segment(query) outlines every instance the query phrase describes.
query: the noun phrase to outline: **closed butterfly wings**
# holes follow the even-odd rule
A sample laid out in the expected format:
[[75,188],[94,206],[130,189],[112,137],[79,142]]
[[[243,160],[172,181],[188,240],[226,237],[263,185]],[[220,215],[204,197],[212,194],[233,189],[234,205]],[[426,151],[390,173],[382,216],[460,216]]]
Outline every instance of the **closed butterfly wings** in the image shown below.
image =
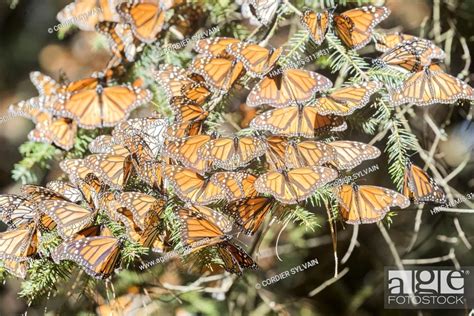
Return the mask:
[[38,237],[37,232],[35,228],[28,227],[27,228],[12,230],[0,233],[0,259],[12,261],[11,264],[22,262],[28,260],[28,258],[36,253],[38,244]]
[[145,43],[151,43],[155,41],[159,32],[162,30],[165,18],[165,12],[158,2],[140,2],[136,1],[129,3],[123,3],[117,8],[118,12],[123,19],[132,26],[132,29],[135,36]]
[[98,279],[104,279],[109,277],[113,272],[120,257],[121,240],[114,237],[106,236],[95,236],[91,237],[87,237],[63,243],[53,252],[52,257],[55,262],[58,263],[63,260],[68,260],[73,261],[82,267],[88,275]]
[[261,78],[269,72],[274,68],[282,52],[282,48],[274,50],[270,50],[265,48],[258,45],[242,42],[237,43],[229,44],[226,49],[228,53],[236,58],[241,62],[242,62],[248,74],[253,77],[259,77]]
[[370,41],[374,27],[386,18],[387,18],[390,13],[389,9],[385,7],[366,6],[350,10],[334,16],[335,28],[337,33],[342,40],[349,48],[357,50],[367,45]]
[[301,22],[303,26],[307,29],[312,39],[316,44],[316,45],[320,45],[324,40],[327,32],[332,21],[332,14],[327,10],[320,13],[317,13],[311,10],[306,10],[301,18]]
[[402,42],[400,44],[384,53],[384,54],[374,61],[374,63],[383,66],[397,66],[412,72],[416,72],[421,71],[435,60],[443,59],[445,56],[444,52],[430,41],[423,39],[414,39],[414,40]]
[[223,94],[228,92],[243,72],[244,68],[242,63],[232,58],[225,58],[199,55],[194,58],[191,67],[191,72],[198,74],[204,78],[207,84],[213,92]]
[[258,196],[236,200],[226,205],[226,212],[231,215],[235,219],[235,224],[242,228],[244,232],[249,235],[253,235],[260,227],[269,211],[271,210],[274,205],[274,199],[266,197]]
[[410,202],[406,197],[392,190],[381,187],[365,185],[361,186],[353,185],[343,185],[337,189],[337,197],[340,204],[340,210],[342,218],[349,224],[364,224],[377,222],[383,219],[391,207],[396,207],[405,208],[409,206]]
[[167,156],[182,163],[185,167],[189,168],[202,175],[210,169],[210,164],[207,158],[203,158],[200,154],[200,150],[202,149],[211,141],[212,137],[208,135],[196,135],[185,138],[175,140],[171,140],[167,142],[163,152],[163,155]]
[[64,25],[68,25],[73,24],[82,30],[87,31],[93,31],[96,24],[100,21],[118,21],[119,17],[114,7],[121,1],[115,0],[76,0],[69,4],[57,14],[57,19]]
[[437,184],[424,170],[408,161],[405,171],[404,180],[403,195],[409,198],[413,198],[416,203],[423,203],[427,202],[444,203],[446,202],[446,195],[444,192]]
[[275,171],[270,171],[260,176],[255,182],[255,189],[262,194],[269,194],[282,203],[289,204],[295,204],[305,200],[313,194],[319,188],[329,182],[333,181],[337,176],[337,172],[332,169],[324,167],[303,167],[281,172]]
[[200,40],[196,42],[194,49],[200,54],[205,55],[216,57],[228,57],[229,55],[227,51],[227,46],[240,43],[240,40],[234,38],[226,37],[214,37],[216,38],[204,39]]
[[350,86],[341,88],[323,97],[317,99],[314,104],[318,111],[321,115],[337,115],[344,116],[351,115],[354,111],[363,107],[369,102],[371,95],[375,93],[382,88],[382,83],[375,81],[371,81],[364,84],[357,84]]
[[57,225],[58,232],[63,239],[70,239],[74,234],[92,224],[93,218],[94,220],[95,211],[78,205],[72,202],[56,200],[47,200],[40,203],[40,209],[54,221]]

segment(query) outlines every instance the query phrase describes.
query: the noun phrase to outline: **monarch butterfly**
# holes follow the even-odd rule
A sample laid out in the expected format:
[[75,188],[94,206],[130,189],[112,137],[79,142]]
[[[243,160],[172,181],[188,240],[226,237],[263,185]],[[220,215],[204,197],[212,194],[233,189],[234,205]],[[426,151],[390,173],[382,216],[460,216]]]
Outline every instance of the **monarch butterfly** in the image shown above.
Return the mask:
[[28,228],[12,230],[0,233],[0,259],[5,260],[10,260],[15,262],[19,262],[26,261],[29,257],[37,253],[38,237],[36,228]]
[[301,18],[302,25],[306,28],[310,35],[312,39],[316,44],[316,45],[320,45],[324,40],[329,27],[332,21],[332,15],[327,9],[320,13],[317,13],[311,10],[306,10]]
[[140,180],[156,189],[161,192],[163,191],[163,166],[162,162],[156,160],[144,161],[137,163],[133,160],[134,167],[137,174]]
[[377,7],[369,5],[371,6],[365,6],[358,8],[349,10],[334,16],[334,20],[337,34],[341,39],[349,48],[357,50],[365,46],[370,42],[373,30],[375,26],[388,17],[390,10],[385,7]]
[[335,115],[346,116],[352,114],[354,111],[363,107],[367,104],[372,94],[373,94],[382,88],[382,84],[377,81],[370,81],[363,84],[356,84],[336,90],[328,95],[317,99],[312,106],[316,107],[321,115],[327,115],[331,114]]
[[85,158],[85,163],[89,165],[92,170],[107,184],[113,188],[118,190],[122,189],[127,182],[131,174],[133,167],[130,154],[128,152],[125,155],[121,154],[98,154],[90,155]]
[[95,26],[96,31],[105,36],[109,46],[113,55],[112,59],[109,62],[107,68],[110,68],[119,65],[123,59],[132,63],[135,60],[137,53],[143,49],[143,45],[142,45],[134,39],[130,25],[128,24],[105,21],[104,22],[100,22]]
[[36,185],[23,185],[21,188],[22,195],[30,201],[34,203],[38,203],[44,200],[67,200],[67,198],[54,190]]
[[314,134],[329,131],[343,131],[348,127],[342,117],[336,116],[323,116],[318,113],[317,109],[313,107],[289,106],[290,107],[281,108],[268,111],[261,114],[254,118],[250,123],[250,127],[259,130],[269,131],[273,134],[287,136],[300,136],[310,138],[316,136]]
[[442,59],[445,57],[445,53],[441,49],[437,47],[430,41],[423,39],[415,39],[417,40],[406,41],[391,49],[384,53],[384,54],[374,61],[375,64],[382,66],[390,65],[391,66],[397,66],[405,69],[411,72],[417,72],[423,70],[423,68],[430,65],[433,59]]
[[248,0],[249,6],[252,13],[258,20],[258,21],[264,25],[269,25],[272,21],[277,10],[280,4],[280,0]]
[[0,196],[0,220],[6,224],[10,228],[16,229],[17,228],[24,228],[28,226],[34,222],[38,214],[36,204],[24,197],[19,196],[10,194],[4,194]]
[[155,3],[137,1],[130,3],[121,3],[117,8],[118,12],[123,19],[132,26],[133,33],[139,40],[145,43],[151,43],[155,41],[159,32],[162,30],[165,18],[165,13],[158,1]]
[[121,240],[114,237],[104,236],[96,236],[94,237],[87,237],[62,243],[52,254],[53,260],[57,263],[63,260],[67,260],[74,261],[83,268],[88,275],[98,279],[106,279],[112,274],[114,269],[120,258],[120,249],[122,244]]
[[289,145],[289,141],[286,137],[278,136],[268,136],[266,140],[267,144],[267,150],[265,154],[266,161],[270,164],[271,169],[280,171],[287,169],[286,155],[287,157],[287,149]]
[[286,204],[295,204],[303,201],[313,194],[320,187],[333,180],[337,177],[338,173],[334,169],[323,167],[315,166],[313,167],[308,167],[292,169],[293,170],[279,172],[275,171],[270,171],[258,177],[255,183],[255,188],[259,193],[272,195],[279,201]]
[[31,81],[41,96],[51,96],[56,94],[61,91],[62,87],[62,85],[57,82],[52,78],[38,71],[32,71],[34,72],[30,72],[29,76]]
[[182,239],[185,245],[189,247],[193,252],[208,246],[216,246],[224,265],[224,269],[232,273],[240,275],[243,269],[256,269],[257,265],[249,255],[241,248],[229,242],[230,236],[225,234],[225,230],[228,230],[227,221],[223,215],[209,209],[195,208],[188,209],[182,208],[178,212],[181,222]]
[[94,26],[100,21],[114,21],[118,22],[120,18],[115,10],[119,0],[77,0],[74,2],[69,4],[60,11],[57,15],[57,19],[64,25],[69,25],[73,23],[80,29],[86,31],[94,31]]
[[60,195],[65,197],[65,199],[74,203],[77,203],[83,201],[83,196],[81,190],[71,183],[58,180],[53,180],[55,181],[51,181],[46,184],[46,188],[56,192]]
[[48,97],[36,97],[31,99],[14,104],[9,107],[9,112],[13,114],[22,116],[32,120],[36,125],[34,129],[28,134],[28,139],[32,141],[53,144],[67,151],[71,149],[74,145],[77,131],[77,124],[70,119],[61,117],[54,116],[44,110],[46,103],[52,100]]
[[256,177],[250,174],[245,173],[241,172],[218,172],[213,174],[210,181],[221,188],[227,200],[230,201],[241,199],[248,197],[255,196],[256,192],[254,186],[255,181]]
[[100,180],[98,178],[92,169],[87,166],[85,160],[79,159],[66,159],[61,161],[59,165],[62,170],[67,174],[69,178],[77,187],[81,192],[85,200],[90,207],[96,207],[98,204],[98,198],[99,194],[103,192],[105,188],[105,184]]
[[91,226],[88,226],[88,227],[81,230],[75,234],[74,240],[78,240],[87,237],[106,236],[113,237],[113,235],[111,231],[106,226],[102,225],[95,225]]
[[127,294],[118,297],[110,301],[106,304],[102,304],[96,308],[97,315],[102,316],[109,316],[132,315],[143,315],[151,313],[158,312],[159,307],[149,303],[151,303],[149,296],[141,294],[137,292],[132,292],[129,290]]
[[343,219],[350,224],[362,224],[378,222],[383,219],[390,208],[397,206],[403,209],[409,206],[410,202],[406,197],[392,190],[381,187],[366,185],[358,186],[354,184],[352,185],[343,185],[337,189],[337,196],[340,206],[340,212]]
[[295,168],[317,166],[322,165],[331,161],[335,159],[335,153],[332,147],[327,144],[321,142],[311,141],[302,141],[300,142],[290,141],[286,150],[285,156],[282,158],[288,168]]
[[68,117],[75,120],[79,126],[88,129],[93,129],[99,127],[113,126],[126,119],[132,110],[150,101],[152,97],[151,91],[127,84],[127,85],[108,86],[102,83],[96,81],[93,85],[77,91],[65,93],[54,105],[52,111],[58,115]]
[[229,55],[226,49],[231,44],[235,44],[240,42],[240,40],[234,38],[224,37],[214,37],[216,38],[204,39],[200,40],[196,42],[194,49],[200,54],[207,55],[205,56],[219,57],[223,58],[224,57],[228,57]]
[[[426,40],[414,36],[397,32],[386,34],[380,35],[376,35],[376,41],[375,48],[379,51],[384,52],[384,53],[394,48],[403,43],[411,41],[420,40]],[[442,49],[436,46],[433,46],[433,56],[438,56],[432,58],[439,59],[444,59],[446,53]]]
[[240,124],[239,124],[241,128],[245,128],[249,127],[250,122],[257,114],[257,109],[252,107],[247,106],[245,103],[241,103],[239,107],[240,113],[242,117]]
[[300,104],[311,99],[316,92],[320,91],[324,91],[332,87],[332,82],[327,78],[317,73],[300,69],[276,69],[268,74],[265,78],[258,82],[252,89],[247,98],[247,104],[252,107],[256,107],[262,105],[267,104],[273,107],[281,108],[293,104]]
[[381,152],[378,148],[370,145],[359,142],[351,141],[334,141],[327,144],[334,150],[335,155],[335,159],[331,162],[337,169],[342,170],[346,170],[351,169],[357,166],[366,160],[374,159],[380,156]]
[[41,211],[50,217],[56,224],[59,235],[64,239],[68,239],[70,238],[79,231],[91,225],[95,215],[95,210],[88,209],[71,202],[58,200],[47,200],[41,202],[39,206]]
[[412,35],[402,33],[398,32],[393,32],[395,33],[381,34],[374,34],[375,36],[375,49],[381,52],[386,52],[389,50],[394,48],[400,44],[404,42],[419,39],[419,38]]
[[227,204],[225,209],[226,213],[230,214],[235,221],[235,224],[242,228],[245,234],[252,235],[259,229],[267,214],[272,208],[274,205],[274,199],[260,196],[256,196],[252,197],[249,197],[231,202]]
[[7,272],[16,277],[21,279],[25,279],[27,275],[27,270],[29,266],[29,265],[28,261],[18,261],[6,259],[2,261],[2,266]]
[[178,197],[185,202],[201,205],[206,205],[225,198],[221,187],[215,184],[211,181],[196,173],[189,169],[187,169],[179,166],[167,165],[164,171],[165,177],[173,188]]
[[166,202],[162,199],[158,199],[150,195],[139,192],[123,192],[118,195],[117,200],[122,206],[128,209],[132,213],[133,217],[133,221],[143,230],[145,229],[147,218],[152,215],[160,215],[164,208]]
[[117,150],[113,148],[118,145],[115,140],[111,135],[102,135],[98,136],[89,143],[88,148],[91,153],[96,154],[102,154],[111,153]]
[[235,59],[227,58],[221,58],[199,55],[193,59],[191,67],[191,72],[198,74],[203,77],[206,83],[214,93],[227,93],[231,88],[237,79],[240,77],[244,70],[243,64]]
[[202,175],[206,173],[210,168],[210,164],[207,158],[204,158],[199,155],[200,149],[204,147],[213,137],[209,135],[195,135],[180,139],[167,141],[163,151],[163,155],[169,157],[182,163],[185,167],[190,169]]
[[177,120],[179,121],[188,119],[183,118],[181,107],[187,105],[201,106],[207,99],[210,95],[210,91],[205,86],[202,77],[193,75],[186,70],[173,65],[166,64],[161,66],[159,70],[154,73],[155,80],[159,82],[164,89]]
[[[194,121],[190,121],[174,124],[169,126],[166,135],[168,140],[174,141],[183,138],[192,136],[201,135],[202,130],[205,117],[204,119],[199,119]],[[207,113],[206,116],[207,118]]]
[[252,161],[252,160],[265,154],[266,148],[264,140],[257,137],[236,137],[232,138],[223,137],[207,141],[204,145],[199,148],[197,154],[200,159],[205,160],[209,160],[215,168],[222,168],[228,170],[233,170],[239,167],[246,165]]
[[442,71],[438,65],[431,65],[422,71],[412,74],[409,78],[405,80],[401,86],[394,89],[389,93],[390,102],[395,106],[407,103],[413,103],[420,106],[425,106],[438,103],[449,104],[453,103],[460,99],[465,99],[474,100],[474,89],[462,81]]
[[416,203],[432,202],[439,203],[446,203],[446,195],[443,191],[437,184],[424,170],[408,161],[406,167],[404,176],[404,180],[403,195],[409,198],[413,198]]
[[124,146],[129,150],[136,155],[139,160],[149,159],[150,160],[155,158],[161,151],[165,139],[165,135],[168,124],[165,120],[152,117],[142,118],[130,119],[117,125],[112,132],[112,136],[114,141]]
[[258,45],[242,42],[229,44],[226,49],[229,54],[234,57],[243,64],[247,72],[250,76],[262,78],[270,71],[274,68],[282,52],[283,48],[272,50],[267,49]]
[[106,204],[106,208],[108,211],[111,218],[124,224],[128,235],[130,238],[144,247],[151,247],[153,251],[159,252],[163,252],[164,249],[163,244],[158,238],[161,232],[161,227],[159,224],[159,218],[158,213],[152,212],[148,213],[146,217],[143,220],[143,228],[140,227],[131,210],[124,206],[119,201],[111,200]]

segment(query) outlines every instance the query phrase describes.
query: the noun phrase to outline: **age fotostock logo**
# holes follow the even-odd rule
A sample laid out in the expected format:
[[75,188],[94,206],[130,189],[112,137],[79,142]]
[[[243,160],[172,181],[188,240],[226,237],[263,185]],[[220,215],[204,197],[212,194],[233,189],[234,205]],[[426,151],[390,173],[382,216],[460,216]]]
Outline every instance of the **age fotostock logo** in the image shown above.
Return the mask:
[[462,267],[459,271],[452,267],[408,267],[404,270],[399,270],[396,268],[385,268],[385,280],[384,284],[385,298],[384,304],[386,309],[461,309],[474,307],[474,267]]

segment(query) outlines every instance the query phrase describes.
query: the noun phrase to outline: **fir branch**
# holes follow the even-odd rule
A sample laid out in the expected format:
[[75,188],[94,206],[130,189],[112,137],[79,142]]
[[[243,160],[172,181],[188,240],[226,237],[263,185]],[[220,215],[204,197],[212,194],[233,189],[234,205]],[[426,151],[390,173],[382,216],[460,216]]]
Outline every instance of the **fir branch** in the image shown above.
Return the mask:
[[330,32],[326,33],[326,40],[331,48],[335,50],[330,56],[331,61],[332,59],[331,68],[333,73],[347,67],[349,74],[353,74],[356,78],[360,77],[368,82],[369,78],[365,72],[370,66],[358,55],[356,51],[352,50],[347,50],[343,45],[339,38]]
[[385,150],[388,154],[389,158],[388,160],[389,164],[389,173],[398,190],[402,189],[405,169],[408,158],[408,151],[415,149],[416,143],[416,137],[403,127],[403,123],[396,116],[388,122],[385,128],[390,129],[390,134],[388,138]]
[[314,232],[318,226],[320,227],[319,221],[317,215],[309,211],[300,205],[295,205],[297,206],[286,207],[284,212],[281,218],[284,222],[288,222],[299,223],[300,226],[304,226],[306,230],[310,230]]
[[36,298],[52,290],[56,290],[56,286],[60,281],[65,280],[71,276],[72,262],[65,261],[60,264],[56,264],[52,261],[45,258],[34,260],[32,260],[28,271],[29,279],[22,282],[21,292],[19,292],[20,296],[25,297],[31,302]]
[[39,179],[39,174],[50,168],[51,161],[56,157],[61,154],[61,151],[52,145],[43,143],[28,141],[23,144],[18,148],[23,158],[23,159],[14,165],[12,172],[12,178],[16,181],[21,181],[22,184],[29,183],[38,183]]

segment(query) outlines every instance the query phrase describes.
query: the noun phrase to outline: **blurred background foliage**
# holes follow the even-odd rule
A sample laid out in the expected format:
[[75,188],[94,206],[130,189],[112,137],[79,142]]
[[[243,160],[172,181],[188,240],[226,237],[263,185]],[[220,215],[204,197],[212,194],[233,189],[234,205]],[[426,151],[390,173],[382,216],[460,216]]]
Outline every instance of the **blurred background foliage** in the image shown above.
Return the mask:
[[[155,268],[147,274],[135,274],[127,271],[119,275],[112,292],[110,286],[97,285],[98,301],[106,299],[111,292],[117,295],[132,292],[143,285],[160,295],[160,299],[149,306],[151,315],[224,315],[230,312],[234,315],[265,315],[269,314],[316,315],[409,315],[415,311],[383,310],[383,266],[394,266],[394,260],[387,244],[376,225],[363,225],[360,229],[358,241],[350,259],[342,266],[340,279],[312,296],[313,291],[333,276],[334,268],[331,239],[326,213],[317,210],[318,222],[313,231],[295,224],[272,223],[256,254],[261,270],[247,273],[227,291],[212,293],[203,293],[191,287],[183,293],[174,290],[180,285],[192,283],[195,279],[180,273],[183,269],[177,263]],[[48,33],[48,29],[58,23],[54,15],[70,1],[42,0],[21,0],[0,2],[0,115],[5,116],[9,104],[36,95],[28,76],[30,71],[39,70],[56,78],[63,72],[74,81],[104,67],[109,55],[102,40],[95,32]],[[471,66],[465,64],[474,53],[474,1],[450,0],[389,0],[384,2],[392,11],[391,16],[381,24],[382,28],[440,40],[444,49],[448,52],[447,72],[458,75],[472,84],[474,77]],[[430,207],[426,206],[417,242],[409,249],[413,235],[416,212],[416,207],[398,213],[392,220],[389,233],[403,260],[418,258],[433,258],[454,254],[438,265],[453,265],[454,259],[461,265],[474,265],[474,251],[460,241],[453,219],[453,213],[430,214]],[[471,124],[473,107],[452,108],[445,106],[432,106],[429,111],[431,116],[441,129],[443,136],[435,157],[444,173],[448,174],[462,163],[466,166],[449,184],[461,194],[474,193],[474,161],[471,156],[474,150],[474,128]],[[28,119],[10,118],[0,125],[0,186],[2,193],[18,192],[20,184],[13,181],[11,175],[12,166],[21,159],[18,149],[32,126]],[[28,309],[28,315],[43,315],[47,309],[62,314],[94,313],[96,304],[82,295],[64,295],[36,301]],[[12,278],[0,286],[0,315],[15,315],[27,310],[27,302],[18,298],[19,283]],[[435,137],[423,118],[427,109],[415,109],[410,123],[422,147],[428,151]],[[255,285],[272,276],[296,267],[317,258],[319,264],[283,280],[257,290]],[[383,159],[378,159],[379,170],[364,177],[360,183],[393,186],[387,174],[388,167]],[[353,227],[338,223],[337,241],[340,260],[349,246]],[[459,218],[468,241],[474,244],[474,221],[472,215],[462,213]],[[286,42],[289,33],[296,26],[284,25],[271,41],[274,47]],[[57,177],[60,172],[54,163],[48,172],[40,172],[38,180],[42,184]],[[439,25],[445,38],[438,38],[432,17],[435,9],[441,12]],[[351,131],[351,140],[369,141],[370,137],[358,131]],[[234,25],[233,33],[245,32],[246,25]],[[334,81],[337,77],[327,69],[319,71]],[[446,315],[444,311],[424,311],[423,315]],[[144,63],[137,73],[146,76],[148,64]],[[305,6],[305,0],[291,1],[301,8]],[[160,287],[150,287],[150,284],[168,284],[167,290]],[[233,5],[232,1],[221,1],[223,8]],[[466,311],[450,311],[449,315],[463,315]],[[363,51],[364,56],[370,56],[374,51]],[[365,163],[359,170],[370,167],[370,163]],[[380,5],[385,1],[366,1]],[[351,1],[337,1],[341,6]],[[275,251],[277,241],[278,245],[278,260]],[[79,285],[64,284],[65,288]],[[324,65],[324,57],[319,62]]]

